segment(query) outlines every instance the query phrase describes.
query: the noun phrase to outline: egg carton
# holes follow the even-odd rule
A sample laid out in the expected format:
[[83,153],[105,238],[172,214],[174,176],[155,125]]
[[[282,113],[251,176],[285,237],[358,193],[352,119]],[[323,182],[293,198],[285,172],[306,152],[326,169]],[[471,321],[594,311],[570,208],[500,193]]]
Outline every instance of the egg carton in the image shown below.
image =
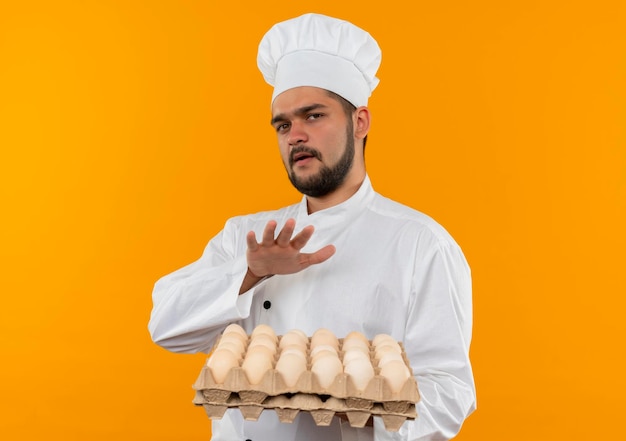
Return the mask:
[[368,410],[379,404],[389,411],[394,412],[401,412],[413,405],[420,399],[415,378],[411,376],[398,391],[392,391],[384,377],[376,375],[372,378],[364,389],[360,389],[355,386],[350,376],[344,373],[339,373],[328,387],[323,387],[315,374],[309,369],[303,372],[294,386],[290,387],[286,384],[281,373],[273,369],[267,370],[258,384],[250,384],[243,368],[237,367],[230,369],[223,383],[217,383],[214,379],[210,368],[205,366],[194,384],[193,389],[200,392],[204,397],[207,403],[224,404],[232,395],[236,395],[247,403],[254,404],[262,404],[267,397],[295,394],[305,394],[331,397],[345,401],[350,408],[362,410]]
[[[233,367],[227,374],[225,379],[221,384],[215,381],[210,368],[205,365],[193,388],[197,390],[210,390],[219,395],[234,392],[255,395],[259,397],[274,396],[283,394],[298,393],[328,395],[338,398],[345,399],[360,400],[371,405],[377,402],[403,402],[416,403],[419,399],[417,384],[413,376],[409,377],[403,385],[396,391],[392,390],[385,377],[381,376],[379,367],[374,367],[375,375],[364,388],[358,388],[354,383],[350,375],[343,373],[337,375],[330,385],[326,387],[322,386],[318,377],[311,370],[311,361],[309,357],[306,369],[293,386],[288,386],[281,373],[273,368],[266,371],[259,383],[255,384],[250,383],[247,376],[241,367]],[[398,342],[401,349],[402,358],[408,370],[412,371],[402,343]],[[370,362],[375,366],[373,346],[370,341]],[[271,366],[276,366],[279,351],[278,349]],[[339,349],[338,354],[339,358],[343,359],[344,352]],[[344,339],[338,339],[341,348]],[[219,346],[219,339],[215,346]]]
[[[208,360],[193,386],[196,391],[194,404],[204,407],[208,416],[213,419],[221,418],[228,408],[238,408],[246,420],[257,420],[263,410],[274,410],[282,422],[292,422],[299,412],[309,412],[317,425],[328,425],[335,415],[343,416],[353,427],[363,427],[372,416],[381,416],[387,430],[396,431],[408,419],[416,419],[415,403],[420,399],[415,378],[411,375],[403,381],[405,373],[401,376],[389,378],[382,375],[375,356],[375,347],[372,341],[366,341],[369,346],[369,359],[375,375],[365,384],[358,388],[352,376],[344,372],[338,374],[332,379],[324,375],[325,371],[315,372],[311,367],[316,352],[311,350],[312,337],[308,337],[305,348],[306,368],[291,386],[276,367],[281,351],[281,336],[277,336],[270,346],[274,355],[270,357],[267,365],[254,373],[255,383],[250,382],[245,370],[241,365],[254,338],[254,334],[243,337],[243,353],[238,364],[225,370],[221,368],[219,375],[220,381],[216,381]],[[350,351],[346,344],[344,352],[344,339],[337,339],[336,353],[339,360],[344,361],[344,355]],[[409,373],[412,371],[402,343],[396,342],[400,349],[402,361]],[[216,343],[214,349],[219,347],[221,337]]]
[[201,391],[197,391],[194,404],[204,407],[208,417],[212,419],[221,419],[228,408],[238,408],[245,420],[256,421],[264,410],[274,410],[282,423],[292,423],[300,412],[309,413],[317,426],[327,426],[331,424],[333,417],[338,416],[346,419],[352,427],[364,427],[371,418],[376,416],[381,418],[387,431],[398,431],[406,420],[414,420],[417,416],[414,403],[410,403],[406,406],[402,405],[402,411],[391,410],[383,404],[378,403],[366,408],[351,406],[350,401],[329,396],[324,396],[300,393],[265,397],[262,402],[252,402],[235,393],[230,394],[226,400],[218,403],[208,402],[207,396]]

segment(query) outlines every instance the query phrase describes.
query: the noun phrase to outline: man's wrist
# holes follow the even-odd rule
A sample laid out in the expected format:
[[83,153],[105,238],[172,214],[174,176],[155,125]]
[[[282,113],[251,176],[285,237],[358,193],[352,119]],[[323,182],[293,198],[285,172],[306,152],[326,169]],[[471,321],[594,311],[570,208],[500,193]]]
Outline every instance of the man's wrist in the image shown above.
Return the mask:
[[268,278],[274,276],[272,275],[258,276],[251,271],[248,266],[247,271],[239,291],[240,295],[249,290],[255,286],[262,281]]
[[259,276],[254,273],[250,268],[248,265],[246,276],[247,276],[254,279],[260,280],[267,276]]

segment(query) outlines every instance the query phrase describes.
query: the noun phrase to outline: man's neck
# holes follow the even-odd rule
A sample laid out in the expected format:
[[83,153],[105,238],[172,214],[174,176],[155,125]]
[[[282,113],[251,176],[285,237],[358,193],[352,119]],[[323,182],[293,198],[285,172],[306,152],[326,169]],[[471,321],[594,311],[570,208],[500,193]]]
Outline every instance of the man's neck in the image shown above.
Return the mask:
[[338,189],[322,197],[311,197],[307,196],[307,206],[308,214],[312,214],[318,211],[324,210],[340,204],[352,197],[360,188],[365,178],[365,172],[359,178],[344,182]]

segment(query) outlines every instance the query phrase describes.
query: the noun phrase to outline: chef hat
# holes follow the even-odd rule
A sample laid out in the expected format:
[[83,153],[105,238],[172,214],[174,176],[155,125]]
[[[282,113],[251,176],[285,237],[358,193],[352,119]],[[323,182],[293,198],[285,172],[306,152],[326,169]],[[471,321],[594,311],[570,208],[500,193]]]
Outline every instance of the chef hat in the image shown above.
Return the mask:
[[257,64],[266,82],[274,87],[272,102],[281,93],[292,88],[302,86],[313,86],[331,91],[343,97],[357,107],[366,105],[369,97],[379,81],[375,76],[381,61],[381,51],[376,41],[365,31],[346,21],[318,14],[307,14],[274,25],[264,36],[259,45]]

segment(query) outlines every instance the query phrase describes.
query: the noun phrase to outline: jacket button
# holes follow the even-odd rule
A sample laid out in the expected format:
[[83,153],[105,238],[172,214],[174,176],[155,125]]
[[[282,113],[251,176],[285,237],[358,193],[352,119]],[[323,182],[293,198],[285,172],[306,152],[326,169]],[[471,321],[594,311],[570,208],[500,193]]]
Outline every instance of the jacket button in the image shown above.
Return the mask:
[[264,301],[263,305],[264,309],[268,310],[269,309],[271,308],[271,302],[269,300],[265,300],[267,301]]

